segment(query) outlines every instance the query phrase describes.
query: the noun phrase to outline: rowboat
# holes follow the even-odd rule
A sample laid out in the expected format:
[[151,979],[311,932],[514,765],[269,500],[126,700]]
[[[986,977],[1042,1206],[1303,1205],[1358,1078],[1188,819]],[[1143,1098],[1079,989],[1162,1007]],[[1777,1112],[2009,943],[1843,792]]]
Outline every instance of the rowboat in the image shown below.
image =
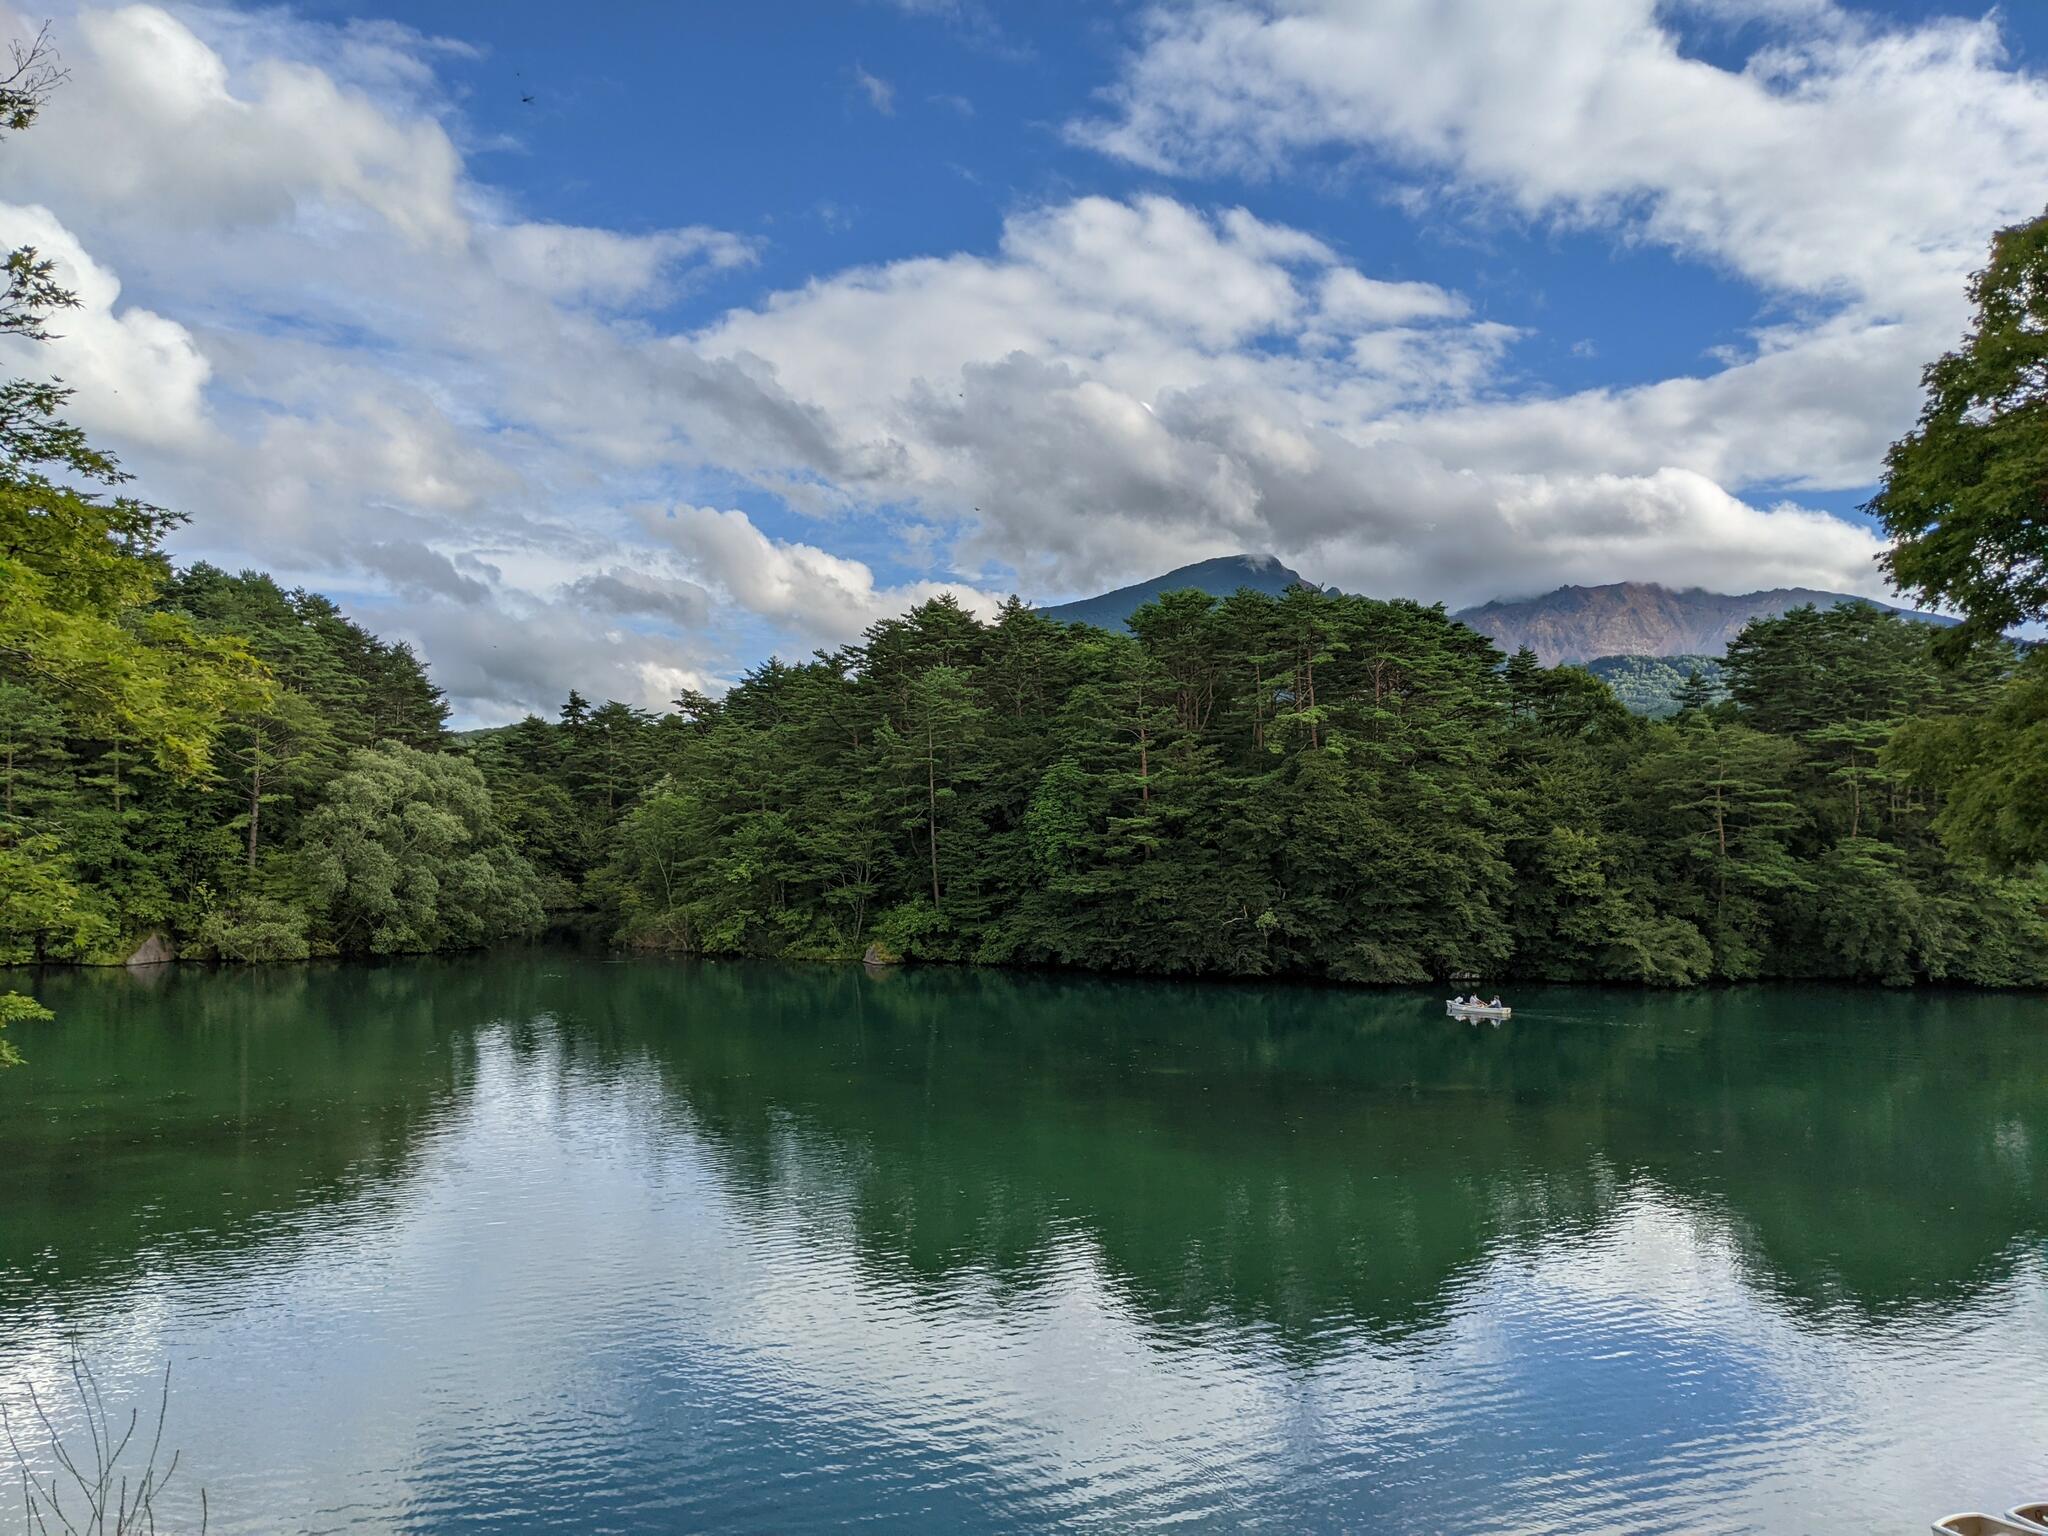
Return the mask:
[[2042,1499],[2016,1506],[2007,1512],[2007,1517],[2014,1522],[2023,1524],[2030,1523],[2040,1527],[2044,1531],[2048,1531],[2048,1499]]
[[1512,1008],[1504,1006],[1475,1005],[1461,1002],[1456,999],[1450,999],[1446,1001],[1447,1016],[1468,1020],[1506,1020],[1512,1016]]
[[[1932,1523],[1932,1530],[1939,1536],[2040,1536],[2047,1527],[2025,1518],[2016,1519],[1974,1512],[1967,1512],[1947,1516]],[[2044,1508],[2039,1504],[2020,1508]]]

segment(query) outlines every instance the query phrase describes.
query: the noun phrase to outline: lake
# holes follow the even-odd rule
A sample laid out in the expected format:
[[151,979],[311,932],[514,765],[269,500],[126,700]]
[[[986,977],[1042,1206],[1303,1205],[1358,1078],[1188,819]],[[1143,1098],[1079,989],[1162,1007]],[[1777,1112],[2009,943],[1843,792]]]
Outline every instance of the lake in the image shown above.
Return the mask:
[[1529,988],[1506,1026],[1453,1023],[1434,994],[916,970],[679,963],[541,951],[378,966],[46,974],[37,985],[61,1021],[12,1031],[30,1065],[0,1077],[0,1392],[19,1433],[32,1384],[75,1426],[62,1384],[73,1339],[113,1404],[150,1406],[170,1364],[168,1447],[209,1494],[213,1532],[787,1531],[806,1528],[1554,1532],[1921,1531],[1935,1514],[2048,1491],[2048,1009],[2040,997],[1770,987],[1671,994]]

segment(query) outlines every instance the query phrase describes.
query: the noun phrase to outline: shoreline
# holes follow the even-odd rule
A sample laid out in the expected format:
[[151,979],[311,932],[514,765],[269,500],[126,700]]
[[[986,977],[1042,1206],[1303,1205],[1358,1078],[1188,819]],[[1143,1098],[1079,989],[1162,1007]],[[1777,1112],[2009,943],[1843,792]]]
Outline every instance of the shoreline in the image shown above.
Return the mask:
[[172,954],[159,959],[57,960],[0,963],[0,991],[8,974],[73,971],[122,972],[139,978],[197,969],[232,971],[293,968],[320,965],[375,967],[414,961],[471,959],[497,954],[557,950],[605,959],[861,969],[876,977],[915,970],[1058,976],[1231,988],[1262,985],[1365,993],[1426,992],[1445,987],[1568,987],[1647,996],[1671,996],[1770,986],[1830,987],[1886,995],[2002,995],[2048,997],[2048,987],[1995,986],[1926,978],[1898,985],[1860,977],[1801,974],[1772,974],[1661,985],[1607,978],[1539,976],[1509,972],[1452,979],[1360,981],[1296,971],[1242,974],[1198,973],[908,957],[873,961],[860,954],[832,955],[709,954],[690,950],[572,939],[544,938],[529,942],[386,954],[315,954],[289,959],[244,960]]

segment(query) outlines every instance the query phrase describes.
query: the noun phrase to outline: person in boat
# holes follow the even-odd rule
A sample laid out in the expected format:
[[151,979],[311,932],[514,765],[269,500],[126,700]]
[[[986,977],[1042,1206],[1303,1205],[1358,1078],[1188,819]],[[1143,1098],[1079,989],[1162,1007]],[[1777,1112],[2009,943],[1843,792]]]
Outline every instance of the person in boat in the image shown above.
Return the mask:
[[1500,998],[1496,995],[1488,1006],[1497,1009],[1503,1006]]

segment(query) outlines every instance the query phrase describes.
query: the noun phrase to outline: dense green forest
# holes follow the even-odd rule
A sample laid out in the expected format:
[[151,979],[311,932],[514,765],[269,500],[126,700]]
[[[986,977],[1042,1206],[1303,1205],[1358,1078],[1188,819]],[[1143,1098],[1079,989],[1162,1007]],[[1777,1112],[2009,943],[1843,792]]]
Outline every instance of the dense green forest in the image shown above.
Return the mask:
[[[1892,569],[1909,591],[1992,617],[1945,634],[1855,605],[1753,623],[1712,676],[1650,679],[1672,693],[1669,720],[1642,719],[1592,672],[1506,657],[1437,608],[1312,591],[1163,594],[1117,633],[1057,622],[1013,599],[988,623],[943,599],[872,627],[857,645],[756,669],[718,699],[689,695],[661,714],[572,694],[558,717],[457,737],[420,658],[365,631],[323,597],[204,565],[174,568],[164,542],[184,519],[128,495],[124,471],[63,418],[68,389],[28,378],[0,384],[0,962],[113,962],[159,934],[181,955],[247,961],[433,951],[517,938],[574,915],[626,943],[695,953],[922,959],[1391,982],[1514,976],[1671,984],[1771,975],[2036,986],[2048,980],[2048,652],[2021,656],[1999,630],[2048,611],[2041,463],[2048,430],[2048,220],[2002,233],[1975,291],[1980,320],[1964,350],[1932,365],[1922,427],[1894,449],[1876,511],[1898,537]],[[73,300],[33,249],[6,258],[0,333],[34,341]],[[0,87],[0,138],[32,124],[45,80]],[[29,997],[0,989],[0,1026],[44,1014]]]
[[[1946,667],[1929,653],[1929,630],[1862,607],[1799,611],[1748,629],[1725,661],[1732,697],[1656,724],[1631,714],[1588,672],[1507,658],[1437,609],[1296,590],[1285,596],[1172,594],[1138,611],[1129,637],[1055,624],[1014,602],[989,626],[942,601],[875,627],[858,647],[757,671],[715,704],[695,700],[679,737],[643,720],[647,775],[590,879],[630,940],[704,952],[836,955],[873,943],[903,956],[1233,975],[1297,974],[1372,982],[1507,974],[1665,983],[1778,974],[2028,984],[2048,980],[2048,878],[2022,860],[1994,864],[1995,842],[1959,815],[1941,774],[1965,759],[1952,739],[2048,681],[1995,646]],[[550,731],[565,751],[589,725],[526,725],[527,761]]]
[[1866,607],[1800,611],[1750,626],[1726,657],[1727,701],[1701,694],[1668,723],[1635,716],[1590,672],[1506,657],[1437,608],[1315,593],[1170,594],[1138,611],[1130,636],[1055,622],[1014,601],[987,624],[944,599],[873,627],[860,644],[795,665],[771,660],[716,701],[692,696],[664,715],[572,696],[557,718],[449,738],[442,703],[415,657],[366,635],[323,599],[201,565],[162,580],[152,611],[256,659],[268,690],[223,716],[206,774],[182,777],[17,677],[0,689],[7,959],[113,959],[155,929],[186,954],[248,960],[443,949],[536,932],[549,912],[588,914],[624,942],[702,953],[853,957],[872,944],[901,957],[1229,975],[1293,974],[1381,982],[1510,975],[1676,984],[1765,975],[2033,984],[2048,981],[2048,877],[2011,857],[1944,776],[1967,773],[1969,744],[2048,685],[2043,666],[1988,644],[1949,664],[1932,654],[1933,631]]

